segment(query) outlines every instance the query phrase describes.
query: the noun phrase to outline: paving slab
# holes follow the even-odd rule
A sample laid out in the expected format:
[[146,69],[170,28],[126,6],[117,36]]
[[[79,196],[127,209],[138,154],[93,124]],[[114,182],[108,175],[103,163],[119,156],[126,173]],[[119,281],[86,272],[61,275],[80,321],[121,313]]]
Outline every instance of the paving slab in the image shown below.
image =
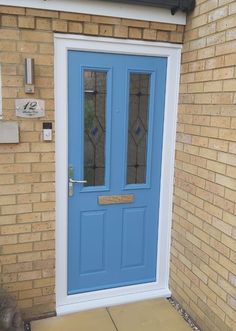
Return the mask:
[[31,322],[31,330],[34,331],[117,331],[106,309],[98,309],[96,310],[88,311],[71,314],[58,317],[54,317],[36,321]]
[[108,309],[111,316],[116,326],[119,331],[190,331],[192,330],[187,323],[170,304],[167,300],[163,299],[154,299],[156,300],[151,300],[134,303],[120,306],[112,307]]

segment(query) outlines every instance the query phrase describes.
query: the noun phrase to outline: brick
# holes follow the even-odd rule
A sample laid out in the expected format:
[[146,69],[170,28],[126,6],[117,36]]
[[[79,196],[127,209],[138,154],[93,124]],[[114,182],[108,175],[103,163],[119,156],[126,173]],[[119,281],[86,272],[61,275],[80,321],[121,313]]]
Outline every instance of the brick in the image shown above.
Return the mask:
[[39,213],[35,213],[29,212],[31,213],[22,214],[18,214],[17,217],[17,223],[32,223],[37,222],[41,220],[41,214]]
[[8,195],[20,193],[29,193],[31,191],[31,187],[30,185],[18,184],[16,185],[1,185],[0,190],[0,195]]
[[233,130],[227,129],[220,129],[219,132],[219,138],[232,141],[236,141],[236,130],[232,129]]
[[51,30],[52,28],[52,24],[51,19],[43,18],[36,18],[36,29],[41,30]]
[[[41,258],[41,253],[39,252],[30,252],[26,253],[20,254],[18,256],[18,262],[24,262],[33,261],[37,260]],[[30,246],[31,248],[33,247],[31,246]]]
[[54,295],[49,295],[51,296],[43,296],[34,298],[34,302],[36,305],[40,304],[49,303],[47,302],[52,302],[56,299],[54,299]]
[[34,17],[26,16],[19,16],[18,19],[18,27],[21,28],[30,29],[34,29],[35,27],[35,19]]
[[43,202],[39,203],[34,203],[33,206],[33,211],[36,212],[43,211],[54,210],[55,208],[55,204],[52,202]]
[[53,192],[49,192],[51,193],[42,193],[41,197],[42,201],[42,202],[51,201],[55,201],[55,193]]
[[217,29],[218,31],[227,30],[231,28],[235,27],[235,25],[236,15],[231,15],[233,16],[227,16],[227,17],[223,19],[218,21],[217,24]]
[[32,301],[31,299],[28,299],[24,300],[18,300],[18,304],[19,308],[23,310],[24,309],[31,308],[32,306]]
[[19,40],[19,31],[12,29],[2,28],[1,31],[1,39],[6,40]]
[[208,160],[207,163],[207,169],[214,171],[218,173],[225,174],[226,170],[226,166],[225,165],[221,163]]
[[3,272],[6,273],[12,273],[16,272],[27,271],[32,270],[32,263],[28,262],[24,263],[10,264],[8,265],[3,267]]
[[53,42],[53,35],[51,32],[39,31],[32,31],[24,30],[22,31],[21,32],[21,37],[22,41],[24,41],[31,42],[29,41],[36,42]]
[[16,222],[16,215],[1,215],[1,227],[2,225],[6,225],[15,224]]
[[74,13],[65,12],[61,12],[60,15],[60,19],[71,21],[77,21],[86,22],[90,22],[91,18],[91,16],[86,14]]
[[17,243],[17,236],[15,235],[6,235],[8,236],[4,235],[5,236],[1,235],[0,240],[0,245],[15,244]]
[[48,232],[43,232],[42,235],[42,240],[55,240],[55,235],[54,231],[46,231]]
[[149,22],[145,21],[137,20],[126,19],[122,19],[122,20],[121,24],[125,26],[133,27],[142,28],[149,28]]
[[22,272],[18,273],[18,280],[21,281],[28,280],[32,280],[36,279],[41,278],[41,271],[30,271],[26,272]]
[[[14,41],[5,40],[1,40],[0,48],[0,52],[1,51],[9,52],[16,51],[16,42]],[[10,67],[7,72],[9,75],[10,73]],[[4,71],[2,67],[2,74],[4,74]],[[13,73],[14,74],[16,74],[15,70]],[[14,66],[11,66],[11,70],[12,68]],[[7,96],[5,93],[3,94]]]
[[142,29],[138,28],[129,28],[129,38],[134,39],[141,39],[142,37]]
[[0,196],[0,205],[8,205],[13,204],[17,201],[16,200],[15,196]]
[[157,31],[157,40],[162,41],[169,41],[170,37],[170,33],[165,31]]
[[214,10],[210,12],[208,19],[208,23],[209,22],[215,21],[227,16],[228,12],[228,6],[223,6],[225,7],[221,7]]
[[39,233],[31,233],[27,234],[20,234],[19,237],[19,243],[23,243],[30,242],[40,241],[41,238],[41,234]]
[[35,242],[34,245],[34,250],[47,250],[54,249],[54,242],[53,240],[49,240],[47,241]]
[[231,226],[227,224],[221,220],[216,218],[213,218],[212,223],[212,225],[218,229],[222,232],[227,233],[225,234],[231,235],[232,230],[232,226]]
[[143,32],[143,39],[150,40],[156,40],[157,38],[157,34],[156,30],[152,29],[144,29]]
[[69,22],[68,31],[68,32],[75,33],[82,33],[83,29],[83,27],[82,23],[76,22]]
[[210,82],[205,82],[204,85],[204,92],[214,92],[218,91],[220,92],[222,91],[222,87],[223,85],[222,81],[212,81]]
[[231,165],[236,166],[236,156],[232,154],[229,154],[221,152],[219,153],[218,154],[218,160],[221,162]]
[[235,40],[236,33],[236,29],[235,28],[226,32],[226,41]]
[[[236,248],[236,243],[235,239],[234,239],[229,236],[224,235],[226,234],[222,234],[222,244],[224,244],[227,248],[229,253],[230,250],[234,250],[235,252]],[[221,251],[223,254],[228,256],[229,258],[229,254],[225,254]],[[226,248],[225,249],[226,251]]]
[[[29,173],[31,174],[20,174],[16,175],[16,183],[20,184],[25,183],[25,184],[30,183],[39,182],[40,180],[40,174],[35,174]],[[30,192],[30,190],[26,192],[17,192],[20,193],[26,193]],[[26,186],[29,187],[31,186]]]
[[68,26],[67,21],[63,20],[56,19],[52,21],[52,30],[56,32],[67,32],[68,28]]
[[201,14],[203,15],[200,15],[196,17],[193,18],[191,22],[191,27],[192,29],[197,28],[206,24],[207,24],[207,22],[208,18],[206,14]]
[[30,290],[21,291],[19,295],[19,299],[24,299],[37,297],[42,295],[42,293],[41,289],[28,289]]
[[48,286],[53,286],[55,284],[55,280],[52,276],[51,278],[46,278],[42,279],[34,280],[34,288],[40,288]]
[[20,291],[31,289],[32,289],[32,282],[30,281],[25,281],[23,282],[19,282],[6,284],[5,283],[4,288],[11,292]]
[[232,50],[234,50],[236,45],[236,41],[230,41],[228,42],[227,42],[221,45],[217,45],[215,50],[215,54],[218,55],[229,54],[235,52]]
[[223,79],[228,79],[233,77],[234,75],[234,68],[230,67],[226,68],[222,68],[213,70],[213,78],[214,80]]
[[14,15],[24,15],[25,13],[25,8],[18,7],[6,6],[2,6],[1,4],[0,9],[0,13]]
[[44,172],[48,171],[46,172],[54,171],[55,167],[56,166],[52,163],[34,163],[36,164],[32,164],[32,172]]
[[24,163],[39,162],[40,160],[40,154],[38,153],[18,153],[20,154],[16,154],[16,158],[15,159],[17,163]]
[[226,91],[236,91],[236,84],[234,79],[230,80],[231,79],[224,81],[223,84],[223,90]]
[[2,15],[1,18],[1,26],[4,27],[17,27],[17,16],[9,15]]
[[44,17],[54,18],[58,18],[59,15],[57,11],[53,11],[45,10],[36,9],[26,8],[26,16]]
[[206,2],[203,2],[199,7],[199,12],[200,14],[208,12],[216,8],[217,8],[218,4],[218,1],[216,0],[208,0],[206,4]]
[[92,23],[107,24],[116,25],[121,23],[121,19],[119,18],[103,16],[93,16],[91,17],[91,21]]
[[55,190],[54,184],[52,183],[36,183],[38,184],[34,184],[33,187],[33,192],[51,192]]
[[[20,61],[20,55],[16,53],[6,52],[2,52],[0,55],[0,59],[2,63],[9,63],[7,64],[11,63],[15,64],[18,63],[19,65]],[[3,101],[4,103],[4,100]]]
[[5,245],[3,248],[3,254],[15,254],[32,251],[32,243],[25,243],[21,244],[17,244]]
[[[215,56],[216,55],[215,52],[215,47],[213,46],[208,46],[210,47],[205,47],[201,49],[199,49],[197,55],[198,59],[207,59]],[[221,44],[220,46],[222,46]]]
[[207,46],[215,45],[217,44],[221,44],[225,42],[226,38],[225,32],[220,32],[218,33],[214,33],[216,34],[207,37]]
[[170,32],[170,41],[176,43],[182,43],[183,41],[183,34],[180,32]]
[[41,222],[33,224],[32,225],[32,232],[45,231],[52,230],[56,227],[55,226],[54,222],[48,222],[44,221],[44,222],[41,223]]
[[227,166],[227,168],[226,175],[231,177],[236,178],[236,168],[235,167]]
[[38,50],[38,44],[33,42],[27,42],[25,42],[21,41],[17,42],[17,50],[20,52],[32,53],[36,53]]
[[[225,267],[226,270],[230,270],[231,272],[235,274],[236,272],[236,264],[234,262],[230,260],[226,257],[222,255],[220,255],[219,261],[221,265]],[[232,249],[235,249],[235,243],[234,246],[233,245]],[[235,288],[235,292],[236,294],[236,290]]]
[[85,34],[94,35],[98,35],[99,31],[99,28],[98,24],[92,23],[85,23],[84,26],[84,32]]
[[3,234],[15,234],[29,232],[31,231],[31,225],[9,225],[11,226],[6,226],[2,227],[1,232]]
[[32,194],[28,194],[18,195],[17,198],[17,203],[22,204],[26,203],[39,202],[40,200],[40,194],[36,194],[30,193]]
[[152,29],[167,31],[175,31],[177,30],[177,26],[175,24],[171,24],[156,22],[151,22],[150,27]]
[[225,198],[233,202],[236,202],[236,192],[226,188],[225,191]]
[[16,205],[3,206],[2,209],[2,213],[3,215],[12,214],[20,214],[33,211],[32,210],[32,205],[30,204],[18,204]]
[[54,151],[54,148],[55,150],[54,144],[50,143],[47,144],[43,143],[32,143],[31,146],[31,151],[34,152],[50,152]]

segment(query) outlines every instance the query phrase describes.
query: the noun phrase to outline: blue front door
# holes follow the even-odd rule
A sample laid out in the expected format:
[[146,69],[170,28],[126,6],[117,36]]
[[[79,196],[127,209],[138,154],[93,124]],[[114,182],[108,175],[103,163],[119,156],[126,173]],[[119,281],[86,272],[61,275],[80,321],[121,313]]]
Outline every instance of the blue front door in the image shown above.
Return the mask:
[[68,294],[73,294],[156,281],[158,225],[162,146],[163,133],[165,86],[167,59],[154,57],[73,51],[68,51],[68,100],[69,104],[68,127],[69,137],[68,156],[69,160],[68,179],[69,183],[68,196]]

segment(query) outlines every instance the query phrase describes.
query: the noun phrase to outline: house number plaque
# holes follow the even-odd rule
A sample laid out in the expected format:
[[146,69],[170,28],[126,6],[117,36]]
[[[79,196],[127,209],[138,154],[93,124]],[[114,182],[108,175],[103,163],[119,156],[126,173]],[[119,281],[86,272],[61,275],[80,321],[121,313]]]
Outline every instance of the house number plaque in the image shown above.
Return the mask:
[[16,107],[16,116],[26,118],[36,118],[45,116],[45,102],[44,100],[34,99],[16,99],[15,103]]

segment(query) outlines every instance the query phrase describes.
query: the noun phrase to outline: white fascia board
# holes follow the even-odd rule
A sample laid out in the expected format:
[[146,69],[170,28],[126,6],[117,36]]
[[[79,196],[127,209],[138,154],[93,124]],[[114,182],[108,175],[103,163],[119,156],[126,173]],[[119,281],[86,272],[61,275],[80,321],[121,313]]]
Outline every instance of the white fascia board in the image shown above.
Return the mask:
[[134,5],[122,3],[115,3],[106,1],[86,0],[18,0],[0,0],[0,5],[13,6],[52,10],[70,12],[90,14],[117,17],[134,19],[161,22],[171,24],[175,24],[186,25],[186,14],[178,11],[175,15],[171,15],[170,10],[162,8],[138,5]]

